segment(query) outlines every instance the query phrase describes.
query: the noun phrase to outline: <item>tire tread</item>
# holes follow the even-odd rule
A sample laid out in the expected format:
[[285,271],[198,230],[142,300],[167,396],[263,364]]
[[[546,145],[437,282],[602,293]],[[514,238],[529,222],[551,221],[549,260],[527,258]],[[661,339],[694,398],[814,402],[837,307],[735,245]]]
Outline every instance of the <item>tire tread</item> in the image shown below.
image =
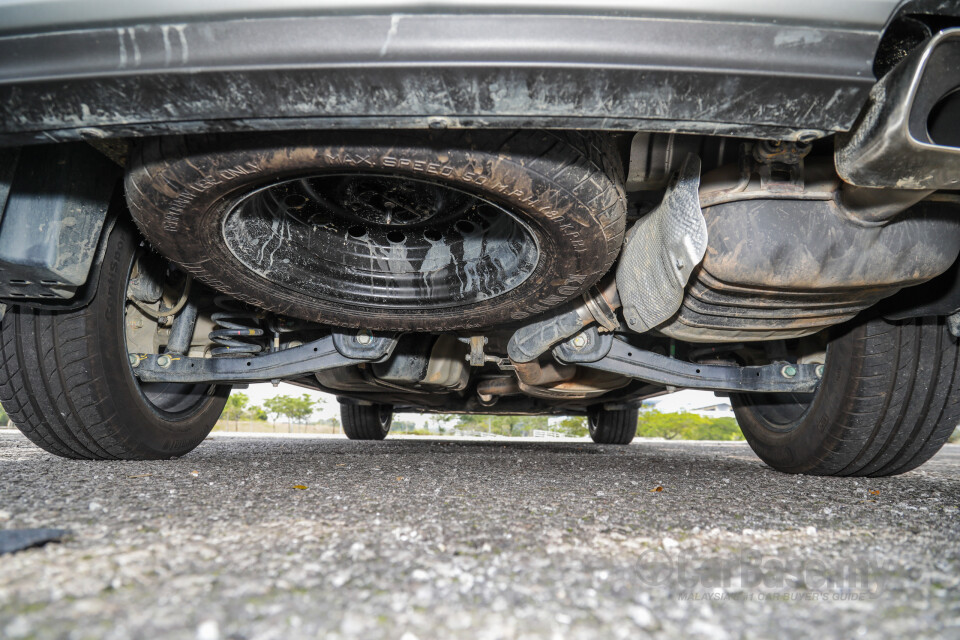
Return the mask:
[[607,410],[601,408],[593,409],[590,420],[595,422],[595,426],[590,433],[591,438],[595,443],[602,444],[625,445],[631,443],[636,434],[638,415],[638,409],[634,407],[629,409]]
[[[129,394],[123,374],[108,362],[101,341],[107,339],[112,346],[116,334],[103,324],[105,309],[122,302],[126,277],[118,285],[115,278],[102,278],[93,302],[81,309],[70,311],[38,311],[19,306],[10,306],[0,321],[0,400],[12,423],[31,441],[48,452],[67,458],[96,460],[109,459],[153,459],[183,454],[200,441],[184,438],[182,445],[175,445],[173,454],[156,450],[138,435],[143,422],[130,414],[130,403],[145,402],[141,397],[127,398],[124,410],[117,399]],[[226,399],[227,388],[223,388],[189,419],[204,436],[213,425]],[[132,223],[128,221],[116,224],[108,249],[132,261],[132,239],[136,237]],[[126,349],[120,344],[119,348],[124,359]]]
[[[341,422],[344,433],[350,440],[381,440],[385,438],[386,434],[380,423],[380,412],[385,405],[362,405],[341,403]],[[389,430],[389,422],[386,429]]]
[[[738,420],[749,443],[765,462],[782,471],[815,475],[862,476],[889,476],[914,469],[929,459],[945,444],[960,420],[960,348],[941,318],[925,318],[894,323],[875,318],[857,326],[847,327],[847,333],[835,340],[841,372],[839,377],[830,377],[831,361],[829,354],[823,384],[834,384],[832,402],[817,397],[796,430],[816,428],[816,422],[827,423],[825,437],[815,446],[793,444],[795,460],[783,455],[762,438],[766,423],[746,398],[731,396]],[[830,406],[837,406],[834,414],[830,415]]]

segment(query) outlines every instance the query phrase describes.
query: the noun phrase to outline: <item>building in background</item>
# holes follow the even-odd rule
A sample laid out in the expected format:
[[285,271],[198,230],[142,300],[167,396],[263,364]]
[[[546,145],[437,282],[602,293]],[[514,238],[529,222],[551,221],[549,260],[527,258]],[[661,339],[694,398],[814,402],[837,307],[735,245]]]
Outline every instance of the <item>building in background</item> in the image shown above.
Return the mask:
[[644,400],[641,409],[656,410],[662,413],[687,412],[711,418],[735,417],[728,398],[715,396],[713,392],[686,390]]

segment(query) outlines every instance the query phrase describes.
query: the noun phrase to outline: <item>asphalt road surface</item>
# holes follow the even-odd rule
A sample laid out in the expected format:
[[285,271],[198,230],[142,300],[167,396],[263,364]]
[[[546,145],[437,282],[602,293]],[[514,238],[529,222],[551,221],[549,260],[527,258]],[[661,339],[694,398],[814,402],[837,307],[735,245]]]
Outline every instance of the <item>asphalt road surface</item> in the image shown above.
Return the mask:
[[637,442],[628,447],[605,447],[577,441],[392,439],[379,443],[357,443],[335,438],[213,436],[190,455],[174,461],[94,463],[61,460],[40,451],[18,435],[0,434],[0,528],[66,527],[74,534],[61,542],[0,557],[0,638],[235,638],[460,638],[787,638],[960,637],[960,447],[951,445],[918,471],[887,479],[845,479],[787,476],[764,467],[744,444]]

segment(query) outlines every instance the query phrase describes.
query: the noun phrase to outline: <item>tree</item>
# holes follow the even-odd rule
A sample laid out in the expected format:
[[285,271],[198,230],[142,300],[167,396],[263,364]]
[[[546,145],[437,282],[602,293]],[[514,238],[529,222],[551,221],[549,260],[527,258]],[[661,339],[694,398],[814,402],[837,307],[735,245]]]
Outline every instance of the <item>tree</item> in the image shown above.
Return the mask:
[[398,433],[405,432],[409,432],[415,430],[416,424],[412,421],[404,421],[394,420],[391,426],[391,431]]
[[638,419],[637,435],[643,437],[658,437],[668,439],[693,440],[743,440],[742,434],[735,419],[727,417],[721,418],[709,418],[688,412],[664,413],[654,410],[647,410],[640,413]]
[[587,435],[589,432],[587,424],[587,420],[585,416],[567,416],[558,424],[558,430],[563,433],[569,436],[579,437]]
[[549,430],[549,417],[544,415],[538,416],[510,416],[517,419],[511,421],[510,426],[511,431],[509,435],[516,435],[531,436],[534,430]]
[[270,417],[271,423],[275,425],[277,419],[282,415],[284,415],[285,401],[286,396],[276,396],[265,400],[264,399],[263,406],[264,410]]
[[9,417],[5,410],[0,406],[0,426],[4,427],[9,426],[10,422]]
[[508,436],[528,436],[536,429],[545,430],[548,426],[548,416],[498,415],[460,415],[456,425],[465,430],[482,431]]
[[268,418],[267,412],[265,411],[263,407],[256,405],[251,405],[246,412],[247,417],[251,420],[260,421],[266,421]]
[[290,396],[287,406],[286,414],[288,418],[298,423],[303,424],[307,423],[319,401],[312,398],[307,394],[302,394],[299,398]]
[[239,392],[232,392],[229,396],[221,416],[227,420],[233,420],[237,426],[249,401],[249,395]]
[[656,437],[668,439],[687,439],[679,437],[690,429],[690,425],[698,416],[687,413],[664,413],[654,410],[641,412],[638,418],[637,435],[643,437]]
[[318,402],[307,394],[303,394],[299,397],[283,395],[279,395],[264,401],[264,407],[267,413],[274,416],[273,420],[274,424],[279,416],[287,417],[288,427],[292,426],[293,421],[301,424],[306,423],[312,414]]

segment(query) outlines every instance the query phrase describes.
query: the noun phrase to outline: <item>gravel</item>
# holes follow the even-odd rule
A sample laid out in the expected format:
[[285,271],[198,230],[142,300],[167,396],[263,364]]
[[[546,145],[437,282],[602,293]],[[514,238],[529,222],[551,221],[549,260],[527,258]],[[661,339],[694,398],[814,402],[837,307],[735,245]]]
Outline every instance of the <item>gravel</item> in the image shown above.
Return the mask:
[[951,445],[918,471],[887,479],[798,477],[776,473],[762,465],[743,443],[636,442],[628,447],[601,447],[588,442],[393,438],[381,443],[357,443],[331,437],[243,437],[216,434],[183,459],[159,462],[91,462],[60,460],[41,451],[13,432],[0,433],[0,528],[64,527],[74,533],[63,542],[0,557],[0,638],[184,638],[201,640],[319,638],[635,638],[640,636],[697,638],[884,637],[960,637],[960,447]]

